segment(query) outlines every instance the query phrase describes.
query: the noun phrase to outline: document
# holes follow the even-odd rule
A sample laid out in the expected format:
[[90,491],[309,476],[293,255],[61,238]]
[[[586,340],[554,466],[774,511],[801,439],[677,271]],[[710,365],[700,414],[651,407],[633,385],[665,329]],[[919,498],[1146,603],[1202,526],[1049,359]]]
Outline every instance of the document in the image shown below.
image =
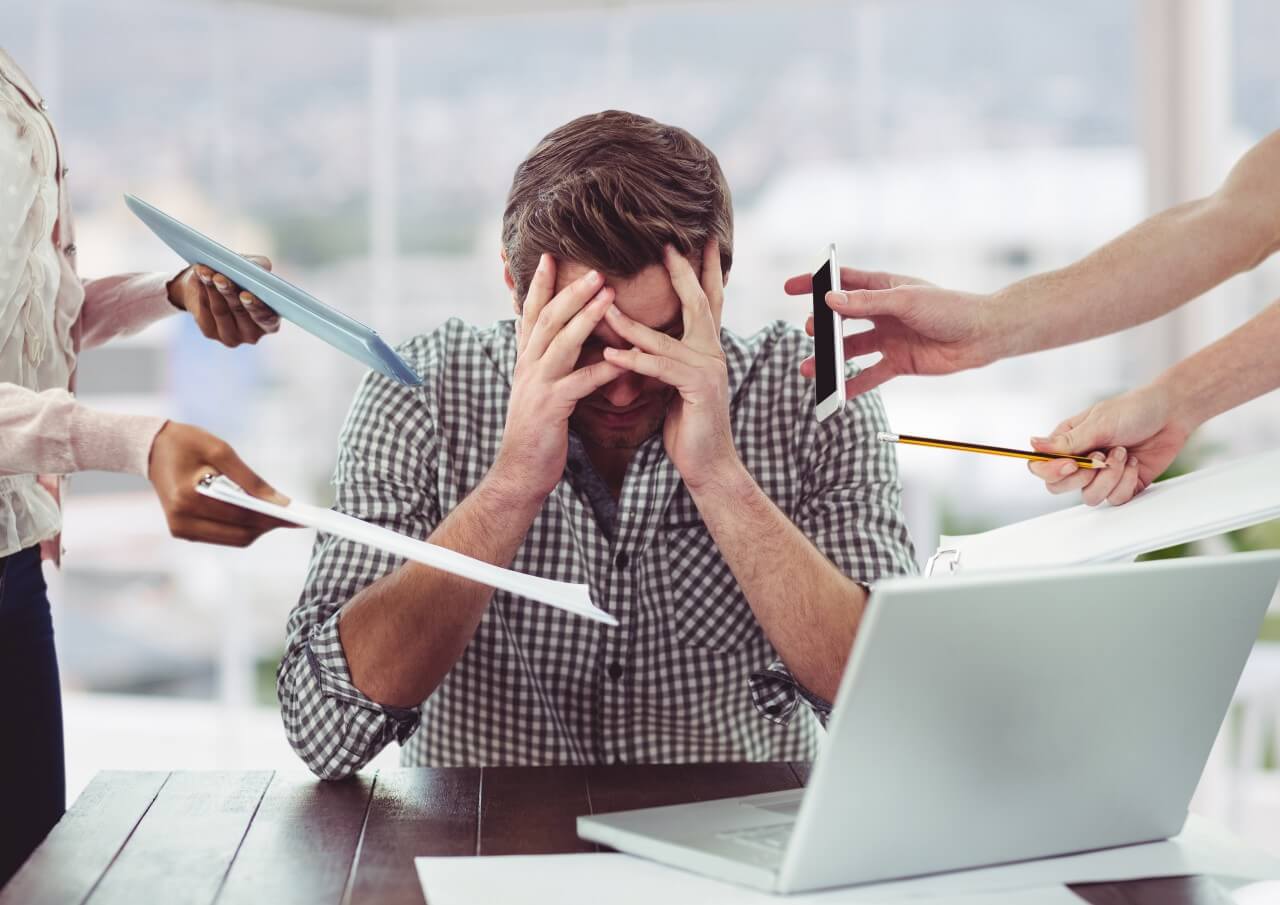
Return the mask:
[[962,536],[942,536],[929,570],[930,574],[988,569],[1060,566],[1130,560],[1143,553],[1209,537],[1280,517],[1280,449],[1211,467],[1152,485],[1128,503],[1118,507],[1081,505],[978,534]]
[[1206,820],[1191,815],[1182,833],[1170,840],[904,880],[782,896],[760,892],[627,855],[617,854],[418,858],[414,860],[427,901],[433,905],[503,902],[512,905],[554,902],[558,905],[587,905],[607,901],[614,905],[637,905],[660,902],[706,905],[876,905],[907,900],[927,905],[1063,905],[1081,902],[1064,884],[1119,881],[1198,874],[1247,881],[1280,880],[1280,859],[1257,849]]
[[612,615],[596,607],[590,599],[588,586],[546,579],[495,566],[448,549],[404,536],[345,514],[295,501],[283,506],[251,496],[226,476],[216,476],[201,482],[197,489],[203,495],[253,511],[370,546],[416,562],[590,619],[614,626],[619,623]]

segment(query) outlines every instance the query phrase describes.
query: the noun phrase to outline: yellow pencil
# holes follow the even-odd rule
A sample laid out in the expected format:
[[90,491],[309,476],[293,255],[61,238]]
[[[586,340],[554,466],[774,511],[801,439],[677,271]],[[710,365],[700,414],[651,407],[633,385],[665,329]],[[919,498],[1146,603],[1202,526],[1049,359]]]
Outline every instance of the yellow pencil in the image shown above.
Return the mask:
[[965,443],[883,432],[878,432],[879,442],[888,442],[1001,456],[1037,461],[1071,460],[1082,468],[1095,469],[1106,468],[1106,462],[1097,462],[1087,456],[1069,455],[1057,455],[978,444]]

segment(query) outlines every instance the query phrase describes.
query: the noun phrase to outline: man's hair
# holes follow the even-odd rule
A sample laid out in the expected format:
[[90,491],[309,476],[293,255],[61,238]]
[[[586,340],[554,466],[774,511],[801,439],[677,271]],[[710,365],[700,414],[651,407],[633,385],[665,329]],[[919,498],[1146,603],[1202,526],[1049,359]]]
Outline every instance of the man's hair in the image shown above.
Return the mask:
[[700,253],[709,237],[718,239],[723,273],[728,273],[732,260],[733,221],[730,191],[714,154],[688,131],[624,111],[610,110],[577,118],[546,135],[516,169],[503,218],[502,242],[519,301],[523,302],[541,253],[549,252],[561,261],[575,261],[611,276],[627,278],[663,260],[663,244],[671,243],[682,254]]

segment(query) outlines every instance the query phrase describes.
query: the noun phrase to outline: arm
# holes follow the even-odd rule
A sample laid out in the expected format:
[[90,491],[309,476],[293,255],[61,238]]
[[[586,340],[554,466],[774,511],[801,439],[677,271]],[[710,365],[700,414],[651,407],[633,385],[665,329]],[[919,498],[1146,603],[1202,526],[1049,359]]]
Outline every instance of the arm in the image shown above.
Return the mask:
[[1280,248],[1280,132],[1275,132],[1244,155],[1215,194],[1158,213],[1073,265],[1016,283],[992,296],[987,306],[995,357],[1006,357],[1069,344],[1118,331],[1154,319],[1200,295],[1229,278],[1256,266]]
[[1168,468],[1192,432],[1209,419],[1280,386],[1280,358],[1274,351],[1280,343],[1280,302],[1274,303],[1230,334],[1170,368],[1146,386],[1095,405],[1060,424],[1049,438],[1033,438],[1033,444],[1041,451],[1068,454],[1104,450],[1110,467],[1101,471],[1076,468],[1069,460],[1030,464],[1031,471],[1044,480],[1052,493],[1082,492],[1082,501],[1093,506],[1104,501],[1122,505],[1146,487]]
[[[263,335],[279,331],[279,317],[251,293],[242,290],[223,275],[203,266],[192,266],[172,277],[155,273],[122,274],[84,281],[85,299],[80,315],[81,347],[86,349],[102,345],[118,337],[134,334],[154,322],[179,310],[190,311],[204,335],[232,348],[242,343],[255,344]],[[269,270],[271,266],[269,259],[249,255],[250,260]]]
[[[501,565],[509,564],[542,505],[563,474],[567,453],[568,418],[577,401],[621,371],[603,362],[575,370],[580,347],[613,299],[598,274],[584,276],[550,299],[555,282],[555,263],[545,255],[524,305],[518,358],[500,454],[485,479],[443,520],[433,491],[436,432],[429,413],[416,422],[412,413],[421,412],[420,391],[400,388],[375,375],[368,378],[352,409],[341,443],[337,473],[338,509],[383,526]],[[417,707],[436,689],[471,641],[493,590],[417,564],[401,564],[380,553],[329,538],[318,542],[306,588],[290,619],[290,641],[277,680],[287,734],[300,757],[321,778],[338,779],[355,772],[393,739],[405,740],[417,727]],[[396,431],[395,442],[386,442],[387,430]]]
[[[1134,326],[1162,315],[1238,273],[1250,269],[1280,248],[1280,132],[1275,132],[1244,155],[1215,194],[1157,214],[1076,263],[1061,269],[1027,278],[989,296],[943,289],[909,277],[842,268],[842,291],[827,295],[828,304],[845,317],[871,319],[872,328],[845,338],[845,358],[880,352],[883,357],[847,383],[850,398],[899,375],[939,375],[982,366],[1006,357],[1074,343]],[[787,293],[809,295],[811,276],[799,275],[786,282]],[[813,377],[813,359],[802,361],[801,374]]]
[[720,481],[709,483],[692,494],[695,504],[771,644],[796,680],[823,700],[833,702],[867,599],[866,591],[839,571],[769,499],[740,463]]

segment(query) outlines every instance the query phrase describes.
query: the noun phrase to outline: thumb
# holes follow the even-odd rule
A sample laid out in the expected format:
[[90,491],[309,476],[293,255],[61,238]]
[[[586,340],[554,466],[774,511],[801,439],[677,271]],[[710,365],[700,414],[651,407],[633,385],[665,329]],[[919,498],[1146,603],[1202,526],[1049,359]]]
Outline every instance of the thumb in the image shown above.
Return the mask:
[[242,461],[233,449],[229,447],[211,458],[211,464],[251,495],[281,505],[289,505],[289,499],[278,492],[260,477]]
[[1100,424],[1090,415],[1075,423],[1069,421],[1059,425],[1049,437],[1031,437],[1032,446],[1039,452],[1070,455],[1079,455],[1106,448],[1110,438],[1105,435]]
[[264,256],[248,254],[244,254],[243,257],[257,265],[268,271],[272,271],[272,263],[269,258]]
[[884,290],[856,290],[828,292],[825,298],[828,306],[844,317],[857,318],[865,318],[882,315],[896,316],[901,310],[905,297],[904,291],[897,289]]

